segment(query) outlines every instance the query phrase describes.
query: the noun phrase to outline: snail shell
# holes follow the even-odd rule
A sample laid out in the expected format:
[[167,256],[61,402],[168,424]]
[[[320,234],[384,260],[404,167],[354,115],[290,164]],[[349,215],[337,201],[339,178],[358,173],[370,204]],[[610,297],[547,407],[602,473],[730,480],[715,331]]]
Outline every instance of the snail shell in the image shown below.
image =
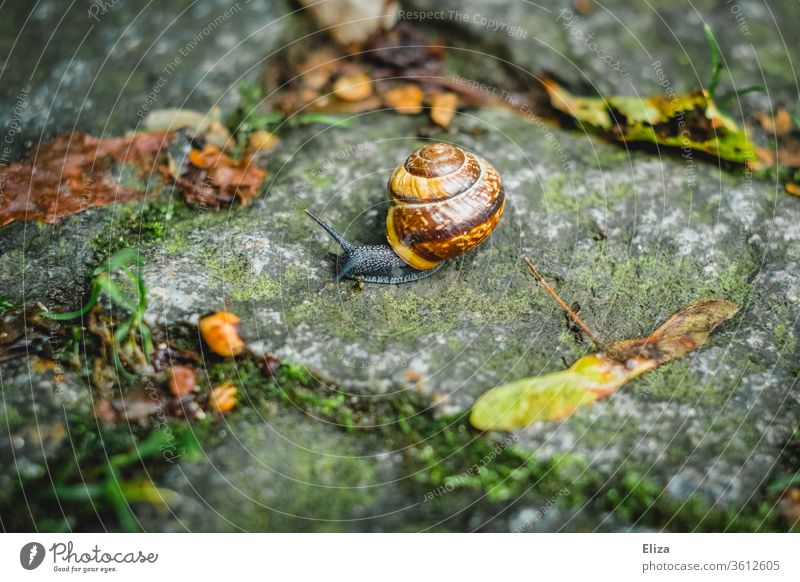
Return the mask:
[[406,263],[415,269],[426,270],[433,269],[443,261],[470,251],[492,233],[504,210],[505,199],[501,178],[495,169],[483,158],[452,145],[441,143],[434,143],[415,150],[403,164],[395,169],[388,183],[389,195],[391,202],[387,217],[387,238],[394,252]]

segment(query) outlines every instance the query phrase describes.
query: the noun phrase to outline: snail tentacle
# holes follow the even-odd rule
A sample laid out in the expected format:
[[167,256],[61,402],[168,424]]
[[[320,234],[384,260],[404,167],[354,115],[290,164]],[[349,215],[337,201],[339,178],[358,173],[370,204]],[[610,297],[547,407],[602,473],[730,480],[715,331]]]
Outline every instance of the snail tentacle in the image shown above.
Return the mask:
[[365,282],[381,284],[399,284],[414,281],[427,277],[436,271],[441,265],[429,270],[419,270],[409,266],[398,256],[389,245],[357,245],[349,242],[331,226],[309,211],[305,210],[308,215],[323,228],[342,249],[343,253],[337,258],[336,282],[344,278],[361,279]]
[[354,246],[341,235],[331,226],[322,220],[307,209],[304,209],[305,213],[309,216],[329,234],[340,246],[345,252],[351,250]]

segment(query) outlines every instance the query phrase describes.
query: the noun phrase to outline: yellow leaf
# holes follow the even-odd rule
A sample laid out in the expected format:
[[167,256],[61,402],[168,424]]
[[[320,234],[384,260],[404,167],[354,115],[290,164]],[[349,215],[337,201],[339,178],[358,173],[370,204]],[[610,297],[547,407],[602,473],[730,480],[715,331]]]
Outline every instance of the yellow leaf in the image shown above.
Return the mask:
[[757,159],[755,148],[744,132],[733,120],[721,113],[707,91],[699,90],[685,94],[658,95],[645,97],[613,96],[607,97],[578,97],[571,94],[552,79],[544,79],[543,84],[550,97],[551,106],[572,117],[583,127],[609,139],[634,142],[639,141],[651,142],[671,147],[693,149],[739,163],[754,163]]

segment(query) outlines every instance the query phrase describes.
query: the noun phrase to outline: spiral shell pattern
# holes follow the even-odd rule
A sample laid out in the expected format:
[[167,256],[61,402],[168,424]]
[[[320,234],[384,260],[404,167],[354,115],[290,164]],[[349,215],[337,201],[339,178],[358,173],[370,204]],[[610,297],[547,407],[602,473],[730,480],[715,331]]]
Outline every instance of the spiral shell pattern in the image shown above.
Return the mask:
[[434,143],[416,150],[393,172],[388,185],[391,204],[387,217],[387,238],[395,253],[409,265],[420,270],[432,269],[442,261],[470,251],[491,234],[503,212],[505,200],[501,179],[496,170],[483,158],[452,145],[441,143]]

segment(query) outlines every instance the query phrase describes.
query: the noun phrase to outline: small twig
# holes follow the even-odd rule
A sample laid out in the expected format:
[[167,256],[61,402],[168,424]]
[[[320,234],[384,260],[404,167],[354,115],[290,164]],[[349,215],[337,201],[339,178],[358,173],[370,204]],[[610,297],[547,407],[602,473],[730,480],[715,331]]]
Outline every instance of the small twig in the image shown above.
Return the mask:
[[604,343],[599,340],[589,329],[588,327],[580,318],[546,281],[527,256],[524,259],[529,269],[534,277],[555,299],[560,305],[583,331],[601,351],[605,351]]

